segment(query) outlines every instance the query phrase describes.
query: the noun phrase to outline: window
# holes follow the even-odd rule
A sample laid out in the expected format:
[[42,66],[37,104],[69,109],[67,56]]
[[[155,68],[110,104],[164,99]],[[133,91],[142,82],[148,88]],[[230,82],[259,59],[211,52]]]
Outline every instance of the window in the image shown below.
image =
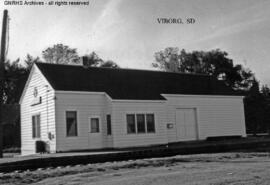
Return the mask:
[[133,114],[128,114],[127,117],[127,133],[130,133],[128,134],[132,133],[136,133],[135,119],[135,115]]
[[155,133],[155,123],[154,114],[127,114],[127,133]]
[[76,136],[78,135],[77,130],[77,112],[75,111],[67,111],[66,114],[66,120],[67,136]]
[[33,116],[32,117],[32,138],[40,138],[40,115],[35,115]]
[[90,125],[91,123],[90,127],[91,125],[91,129],[90,132],[93,133],[98,133],[99,131],[99,118],[92,118],[90,119],[91,121]]
[[155,131],[155,125],[154,114],[147,114],[146,116],[147,128],[147,132],[150,133],[154,133]]
[[107,119],[107,135],[111,135],[111,115],[107,115],[106,119],[107,117],[106,121]]
[[140,133],[145,133],[146,132],[145,123],[145,115],[143,114],[138,114],[136,115],[137,119],[137,132]]

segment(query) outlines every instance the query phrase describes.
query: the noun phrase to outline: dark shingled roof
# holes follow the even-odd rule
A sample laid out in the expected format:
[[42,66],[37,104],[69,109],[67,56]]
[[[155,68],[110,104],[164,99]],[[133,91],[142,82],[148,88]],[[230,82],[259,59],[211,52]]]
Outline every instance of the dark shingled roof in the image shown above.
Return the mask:
[[141,70],[123,69],[99,68],[87,68],[82,66],[64,65],[40,63],[35,63],[55,90],[72,91],[99,92],[105,92],[113,99],[151,100],[162,100],[166,99],[160,94],[180,94],[203,95],[232,95],[234,94],[233,90],[227,87],[223,82],[215,80],[215,79],[207,75],[200,75],[154,71]]

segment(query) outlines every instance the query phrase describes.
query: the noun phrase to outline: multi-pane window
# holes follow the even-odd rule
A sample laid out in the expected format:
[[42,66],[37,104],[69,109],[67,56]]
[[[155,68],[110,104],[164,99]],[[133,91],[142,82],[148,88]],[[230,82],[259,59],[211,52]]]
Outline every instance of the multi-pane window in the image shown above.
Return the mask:
[[147,132],[150,133],[154,133],[155,131],[155,125],[154,114],[146,114],[146,118],[147,128]]
[[130,133],[128,134],[132,133],[136,133],[135,119],[135,115],[133,114],[128,114],[127,117],[127,133]]
[[107,115],[106,117],[107,125],[107,135],[111,135],[111,115]]
[[32,138],[40,138],[40,115],[35,115],[33,116],[32,117]]
[[93,133],[99,133],[99,118],[90,118],[90,128],[91,126],[90,132]]
[[136,115],[137,121],[137,132],[140,133],[145,133],[146,132],[145,119],[145,115],[143,114],[138,114]]
[[77,112],[75,111],[67,111],[66,114],[66,132],[67,136],[76,136],[78,135],[77,130]]
[[127,114],[127,132],[128,134],[135,133],[155,133],[155,121],[154,114]]

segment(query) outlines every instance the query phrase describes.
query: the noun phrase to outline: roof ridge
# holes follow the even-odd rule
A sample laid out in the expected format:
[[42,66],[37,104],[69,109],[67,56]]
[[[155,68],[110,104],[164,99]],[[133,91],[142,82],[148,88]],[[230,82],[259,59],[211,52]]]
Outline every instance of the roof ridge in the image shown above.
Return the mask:
[[[87,68],[94,69],[98,69],[113,70],[130,71],[134,71],[151,72],[159,73],[176,74],[183,75],[200,76],[205,76],[212,77],[211,75],[200,73],[192,73],[176,72],[164,71],[158,70],[142,69],[125,68],[116,68],[100,67],[94,67],[90,66],[92,67],[87,67]],[[40,62],[36,62],[36,64],[47,65],[53,65],[64,66],[75,67],[86,68],[83,65],[73,64],[58,64],[50,63]]]

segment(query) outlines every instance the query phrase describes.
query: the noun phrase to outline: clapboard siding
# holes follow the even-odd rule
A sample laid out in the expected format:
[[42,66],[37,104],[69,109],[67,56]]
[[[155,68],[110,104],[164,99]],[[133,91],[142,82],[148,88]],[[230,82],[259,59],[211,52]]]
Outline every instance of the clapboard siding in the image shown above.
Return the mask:
[[[245,124],[244,115],[243,102],[242,97],[228,96],[190,96],[164,95],[168,101],[166,105],[167,105],[167,114],[168,122],[173,123],[175,127],[176,108],[196,108],[196,113],[198,128],[199,139],[204,139],[210,136],[219,136],[240,135],[245,136]],[[168,132],[168,138],[169,142],[173,142],[177,141],[176,136],[176,129],[169,129]]]
[[[77,150],[84,149],[93,149],[104,148],[108,147],[110,141],[107,136],[106,123],[106,114],[109,113],[109,106],[107,106],[108,101],[106,100],[107,98],[104,93],[84,93],[64,92],[56,91],[56,125],[57,141],[56,145],[57,151]],[[72,110],[77,111],[77,120],[78,136],[74,137],[66,137],[66,111]],[[100,133],[89,133],[89,117],[100,117]]]
[[[24,90],[24,92],[20,102],[21,106],[21,131],[22,155],[31,154],[35,153],[35,140],[42,140],[49,143],[51,153],[52,152],[55,152],[55,142],[56,138],[55,129],[55,110],[54,95],[54,91],[36,66],[34,65]],[[36,114],[40,114],[41,124],[40,122],[41,130],[41,139],[32,139],[32,116]],[[37,87],[38,91],[38,96],[41,96],[42,100],[42,103],[37,105],[31,106],[34,98],[33,91],[34,87]],[[48,139],[48,132],[51,132],[55,137],[51,140]],[[48,120],[48,125],[47,123]]]
[[[102,76],[105,83],[99,83],[98,78],[93,78],[93,84],[88,84],[87,79],[84,85],[80,84],[76,84],[74,88],[69,85],[82,81],[62,81],[54,75],[53,70],[57,69],[65,75],[73,74],[66,71],[61,71],[61,69],[70,70],[80,70],[75,73],[79,75],[83,72],[86,76],[90,74],[85,68],[68,66],[40,64],[35,64],[32,69],[22,97],[20,101],[21,107],[21,125],[22,155],[35,153],[35,143],[36,139],[32,139],[32,116],[39,113],[41,117],[41,140],[48,142],[51,152],[90,149],[131,147],[161,144],[165,144],[178,141],[177,137],[176,122],[176,110],[181,108],[186,109],[194,109],[197,126],[193,126],[198,129],[198,139],[204,139],[210,136],[246,135],[245,128],[244,111],[242,97],[232,96],[198,95],[161,95],[165,97],[160,97],[160,91],[165,87],[158,88],[153,92],[149,94],[145,88],[140,95],[128,88],[126,93],[122,93],[125,86],[129,87],[130,84],[122,84],[120,94],[111,92],[118,92],[116,88],[107,83],[108,76]],[[126,114],[145,114],[153,113],[155,117],[155,133],[127,134]],[[78,136],[72,137],[66,137],[66,111],[77,111],[77,122]],[[89,118],[97,116],[100,120],[100,133],[89,133]],[[33,88],[37,86],[39,94],[42,98],[42,103],[31,107],[34,98],[33,93]],[[111,114],[112,135],[107,136],[107,130],[106,115]],[[158,74],[169,80],[167,75],[172,76],[172,74],[160,73],[153,72],[153,74]],[[106,74],[108,69],[92,69],[102,72],[97,74]],[[50,132],[55,136],[51,141],[48,137],[48,132]],[[45,76],[49,79],[55,89],[51,87]],[[167,127],[168,124],[173,125],[172,129]],[[78,79],[71,76],[66,79]],[[119,77],[120,71],[114,74]],[[112,99],[112,97],[117,98],[119,94],[120,99]],[[136,71],[126,71],[133,74]],[[134,100],[125,100],[130,98],[134,98]],[[185,115],[177,118],[185,118]],[[178,132],[183,130],[179,127]],[[150,75],[155,79],[158,77]],[[103,91],[101,92],[91,92],[93,91]],[[71,89],[76,91],[67,91]],[[181,121],[186,123],[185,119]],[[126,72],[121,74],[126,75]]]
[[[113,144],[115,148],[124,147],[141,146],[146,145],[163,144],[167,143],[166,122],[166,117],[165,102],[150,102],[144,101],[146,102],[126,101],[114,101],[112,104],[112,120],[113,126],[112,124],[113,134]],[[131,113],[154,113],[155,117],[155,123],[156,133],[131,134],[127,134],[127,128],[126,115]]]
[[113,115],[112,114],[112,102],[110,97],[106,96],[105,101],[105,122],[104,127],[105,133],[104,137],[105,141],[104,146],[106,146],[108,148],[112,148],[114,147],[113,140],[114,135],[112,127],[111,133],[112,131],[111,135],[107,135],[107,123],[106,116],[107,114],[111,115],[111,128],[113,124],[114,124],[112,120]]

